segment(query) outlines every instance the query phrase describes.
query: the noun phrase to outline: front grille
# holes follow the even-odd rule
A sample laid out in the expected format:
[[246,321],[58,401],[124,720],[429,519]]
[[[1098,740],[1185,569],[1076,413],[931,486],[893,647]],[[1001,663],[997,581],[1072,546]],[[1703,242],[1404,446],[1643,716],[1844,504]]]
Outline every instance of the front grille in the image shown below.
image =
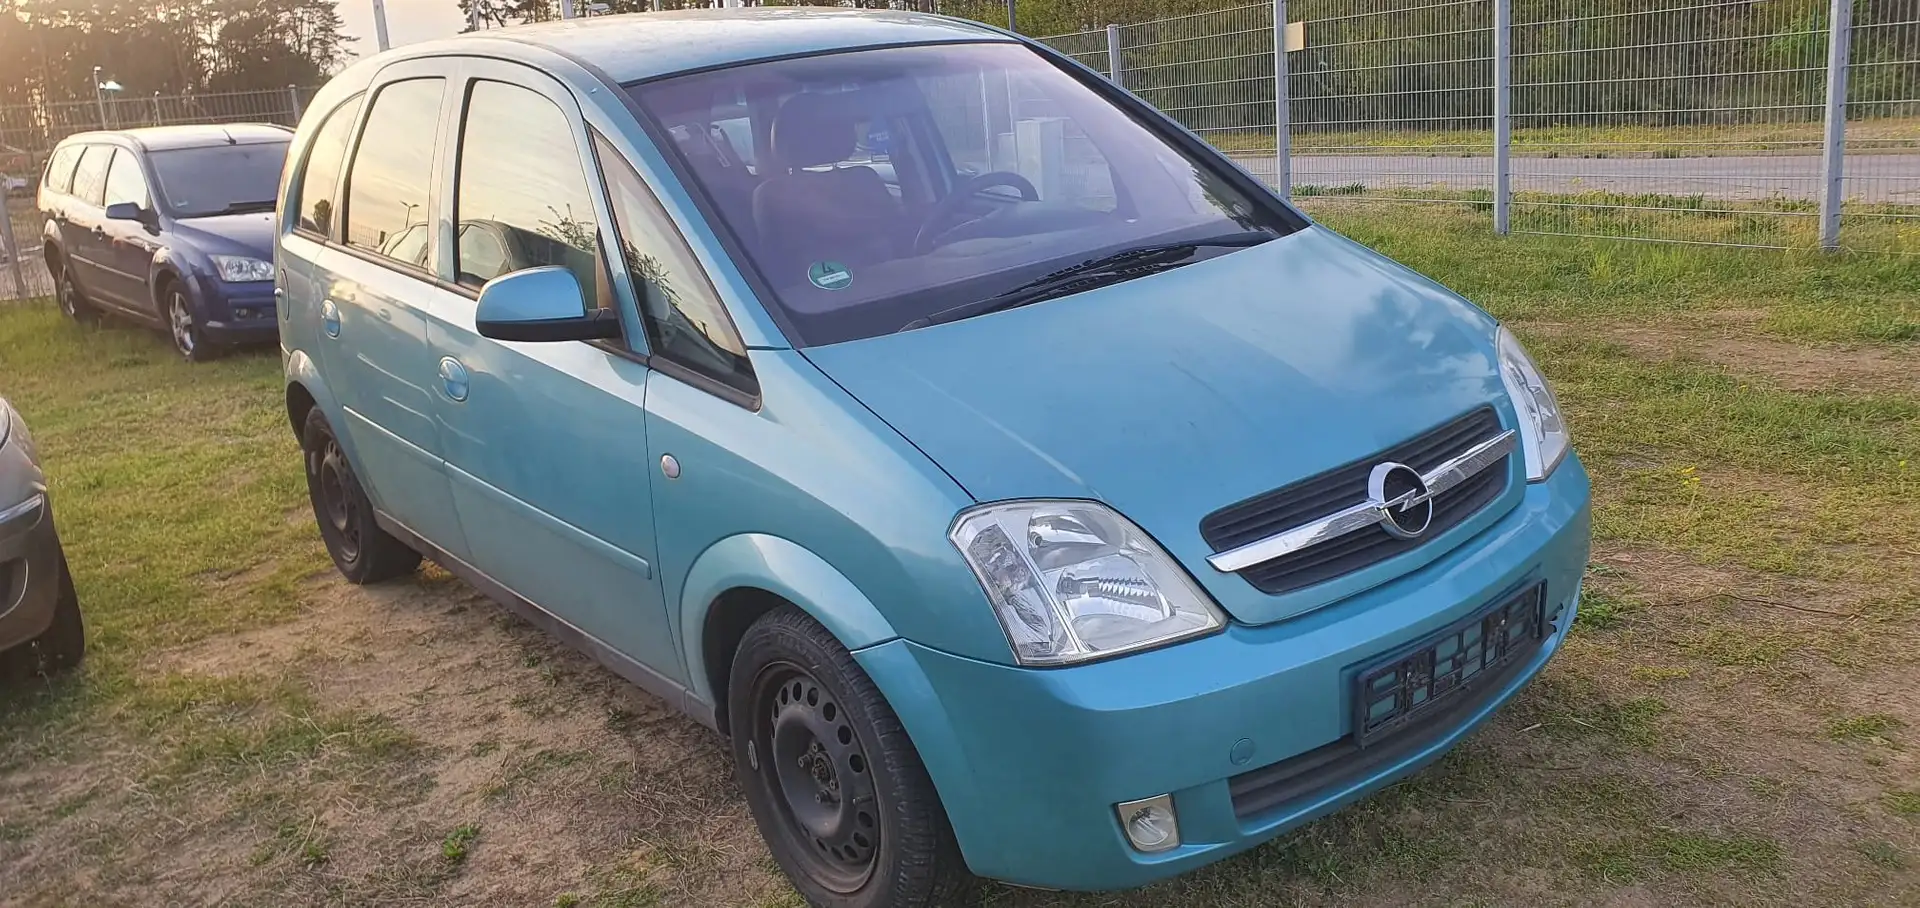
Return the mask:
[[[1218,510],[1201,520],[1201,534],[1216,553],[1257,541],[1367,500],[1367,480],[1375,464],[1397,461],[1423,473],[1502,431],[1497,413],[1490,407],[1483,407],[1402,444],[1310,478]],[[1414,539],[1397,538],[1376,525],[1250,567],[1238,573],[1260,591],[1274,595],[1300,589],[1362,569],[1417,547],[1455,527],[1499,497],[1509,483],[1510,455],[1434,499],[1433,518],[1425,533]]]

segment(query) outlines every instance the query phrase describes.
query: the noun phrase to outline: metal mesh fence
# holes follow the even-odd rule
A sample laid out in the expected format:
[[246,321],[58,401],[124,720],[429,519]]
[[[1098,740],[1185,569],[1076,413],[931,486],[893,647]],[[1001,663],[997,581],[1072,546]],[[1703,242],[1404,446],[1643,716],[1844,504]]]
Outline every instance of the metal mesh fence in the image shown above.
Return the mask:
[[1491,3],[1486,0],[1390,0],[1365,4],[1349,0],[1289,3],[1289,19],[1301,23],[1303,47],[1289,54],[1289,97],[1291,105],[1294,195],[1304,206],[1323,196],[1410,202],[1487,202],[1493,185]]
[[[1463,205],[1496,215],[1492,226],[1523,232],[1784,248],[1837,244],[1860,250],[1920,253],[1920,4],[1912,0],[1284,0],[1158,19],[1117,28],[1110,55],[1105,30],[1042,39],[1101,70],[1271,182],[1276,172],[1274,45],[1285,45],[1290,195],[1306,208],[1351,202]],[[1846,74],[1845,92],[1829,97],[1829,70]],[[1835,9],[1853,18],[1841,36],[1834,35]]]
[[40,245],[41,223],[32,196],[23,192],[7,192],[4,197],[5,218],[0,220],[0,306],[16,301],[51,296],[54,290],[53,281],[44,263]]
[[1850,248],[1920,254],[1920,2],[1861,4],[1855,12],[1850,36],[1843,189],[1846,202],[1841,214],[1841,234]]
[[1581,0],[1529,4],[1513,26],[1513,228],[1517,231],[1760,246],[1810,246],[1816,242],[1826,71],[1827,10],[1805,3],[1753,3],[1748,0],[1668,0],[1631,9],[1612,9]]

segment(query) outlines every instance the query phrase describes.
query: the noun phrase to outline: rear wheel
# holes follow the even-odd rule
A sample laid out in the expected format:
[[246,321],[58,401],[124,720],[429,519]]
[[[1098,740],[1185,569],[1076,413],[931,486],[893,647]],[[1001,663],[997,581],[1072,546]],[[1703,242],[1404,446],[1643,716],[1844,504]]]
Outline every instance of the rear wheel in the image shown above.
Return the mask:
[[79,664],[84,655],[85,643],[84,625],[76,593],[64,557],[59,562],[59,593],[52,622],[49,627],[36,638],[0,655],[0,678],[17,679],[38,676],[50,677],[68,670]]
[[55,281],[56,297],[61,312],[68,318],[78,323],[91,323],[98,320],[99,312],[84,296],[75,282],[63,259],[55,259],[52,264],[53,276]]
[[206,340],[195,316],[187,295],[177,282],[168,282],[162,289],[166,318],[170,337],[177,352],[185,359],[192,362],[203,362],[217,357],[220,351],[216,345]]
[[831,634],[799,610],[788,605],[768,613],[747,630],[734,659],[729,687],[729,721],[737,772],[761,832],[777,862],[810,905],[837,908],[910,908],[956,905],[971,884],[941,802],[912,743],[879,690]]
[[372,505],[355,476],[333,431],[317,406],[308,412],[303,433],[306,472],[311,501],[321,534],[332,559],[345,578],[356,585],[372,583],[410,574],[419,564],[423,556],[377,526]]

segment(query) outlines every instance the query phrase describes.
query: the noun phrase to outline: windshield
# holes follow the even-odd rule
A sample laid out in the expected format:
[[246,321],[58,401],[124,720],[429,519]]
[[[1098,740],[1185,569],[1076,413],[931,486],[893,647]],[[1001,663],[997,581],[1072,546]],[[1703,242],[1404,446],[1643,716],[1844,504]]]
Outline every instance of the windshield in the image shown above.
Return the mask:
[[273,210],[288,144],[278,143],[225,145],[155,151],[148,155],[166,213],[177,219]]
[[[750,64],[641,84],[631,92],[662,129],[772,292],[797,344],[827,344],[918,327],[1031,283],[1040,275],[1135,247],[1252,232],[1279,235],[1298,226],[1249,199],[1219,174],[1219,162],[1197,161],[1022,44],[984,43],[878,49]],[[1193,250],[1193,260],[1235,251],[1228,245]]]

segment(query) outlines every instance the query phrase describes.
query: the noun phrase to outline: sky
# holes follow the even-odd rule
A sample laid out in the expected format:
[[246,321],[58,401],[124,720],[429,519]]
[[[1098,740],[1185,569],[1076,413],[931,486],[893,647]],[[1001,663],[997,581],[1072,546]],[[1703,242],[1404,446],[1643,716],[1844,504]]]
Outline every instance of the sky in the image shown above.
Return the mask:
[[[456,0],[384,0],[390,40],[393,46],[450,36],[457,32],[465,25]],[[372,0],[338,0],[338,9],[345,23],[345,32],[360,39],[348,45],[349,52],[356,56],[369,56],[378,51],[372,9]]]

